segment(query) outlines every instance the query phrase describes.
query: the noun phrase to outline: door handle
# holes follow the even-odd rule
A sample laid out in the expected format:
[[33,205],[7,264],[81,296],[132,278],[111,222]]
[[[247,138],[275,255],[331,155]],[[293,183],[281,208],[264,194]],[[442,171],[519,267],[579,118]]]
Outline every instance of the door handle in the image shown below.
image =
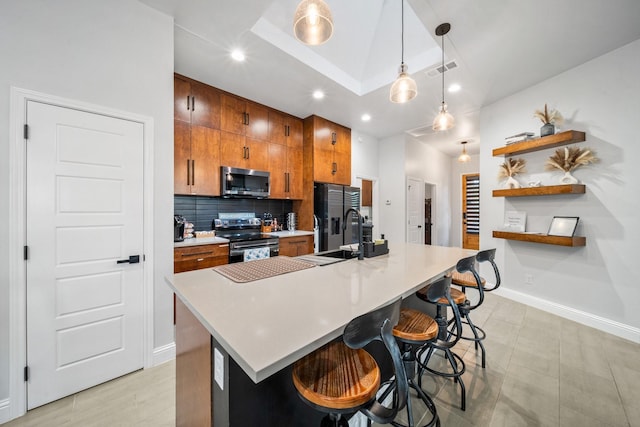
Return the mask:
[[422,226],[420,225],[418,225],[417,228],[422,228]]
[[140,261],[140,256],[138,255],[132,255],[127,259],[122,259],[117,261],[117,264],[129,263],[132,264],[139,263]]

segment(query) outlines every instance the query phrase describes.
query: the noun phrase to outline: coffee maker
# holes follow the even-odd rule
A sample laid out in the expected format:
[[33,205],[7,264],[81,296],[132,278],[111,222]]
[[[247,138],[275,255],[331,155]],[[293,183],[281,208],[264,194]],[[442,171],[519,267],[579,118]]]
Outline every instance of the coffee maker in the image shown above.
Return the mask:
[[179,215],[174,215],[174,242],[179,242],[184,240],[184,232],[186,219],[183,216]]

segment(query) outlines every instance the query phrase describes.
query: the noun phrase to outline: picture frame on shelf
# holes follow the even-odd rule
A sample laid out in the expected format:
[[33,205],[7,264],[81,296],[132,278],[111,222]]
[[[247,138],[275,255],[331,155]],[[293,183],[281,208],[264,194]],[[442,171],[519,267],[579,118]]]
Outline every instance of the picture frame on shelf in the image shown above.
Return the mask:
[[579,221],[579,217],[558,216],[554,216],[552,220],[547,234],[550,236],[573,237]]
[[521,233],[525,232],[526,224],[526,212],[520,211],[505,211],[504,225],[502,231],[517,232]]

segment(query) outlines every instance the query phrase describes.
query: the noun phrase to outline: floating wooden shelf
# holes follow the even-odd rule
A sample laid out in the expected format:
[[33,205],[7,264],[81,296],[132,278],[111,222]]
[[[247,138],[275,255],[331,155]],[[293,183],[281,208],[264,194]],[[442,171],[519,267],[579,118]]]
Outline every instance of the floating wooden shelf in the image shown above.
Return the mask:
[[559,236],[551,236],[543,234],[519,233],[500,231],[493,231],[493,237],[498,238],[535,243],[539,243],[556,245],[574,247],[586,245],[586,238],[583,236],[563,237]]
[[545,186],[537,187],[526,187],[515,189],[501,189],[493,190],[493,197],[508,197],[531,196],[539,196],[565,194],[585,194],[585,184],[566,184],[564,185]]
[[540,150],[553,148],[574,143],[585,141],[586,137],[585,132],[579,131],[570,130],[552,135],[530,140],[515,143],[502,147],[493,150],[493,156],[510,156],[538,151]]

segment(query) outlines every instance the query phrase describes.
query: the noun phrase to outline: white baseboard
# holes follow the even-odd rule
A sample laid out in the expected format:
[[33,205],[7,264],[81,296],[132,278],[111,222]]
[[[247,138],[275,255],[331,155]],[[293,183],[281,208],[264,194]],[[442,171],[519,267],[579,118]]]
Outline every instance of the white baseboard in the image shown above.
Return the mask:
[[579,323],[609,333],[636,343],[640,343],[640,329],[586,312],[533,296],[506,288],[502,287],[495,291],[495,294],[533,307]]
[[10,399],[6,399],[0,400],[0,424],[6,423],[6,422],[10,421]]
[[171,360],[175,358],[176,352],[175,342],[160,347],[154,348],[152,362],[152,366],[156,366]]

